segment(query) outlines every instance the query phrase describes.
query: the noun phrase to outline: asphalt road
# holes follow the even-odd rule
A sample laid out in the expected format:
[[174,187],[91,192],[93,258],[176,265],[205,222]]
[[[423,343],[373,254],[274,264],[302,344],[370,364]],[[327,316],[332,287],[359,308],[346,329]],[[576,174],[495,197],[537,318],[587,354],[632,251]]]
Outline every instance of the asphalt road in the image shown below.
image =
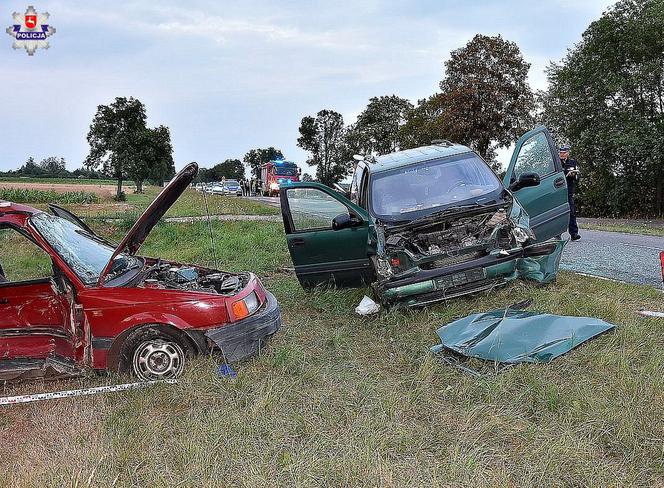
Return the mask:
[[[576,272],[638,284],[654,286],[658,288],[662,287],[661,268],[659,258],[659,252],[664,250],[664,237],[586,230],[582,228],[580,232],[582,236],[581,240],[568,243],[563,253],[560,268]],[[254,197],[254,199],[273,206],[279,207],[279,199],[275,197]]]
[[581,240],[568,243],[563,253],[560,268],[627,282],[654,286],[660,288],[662,284],[661,268],[659,258],[659,252],[664,250],[664,237],[586,230],[580,229]]

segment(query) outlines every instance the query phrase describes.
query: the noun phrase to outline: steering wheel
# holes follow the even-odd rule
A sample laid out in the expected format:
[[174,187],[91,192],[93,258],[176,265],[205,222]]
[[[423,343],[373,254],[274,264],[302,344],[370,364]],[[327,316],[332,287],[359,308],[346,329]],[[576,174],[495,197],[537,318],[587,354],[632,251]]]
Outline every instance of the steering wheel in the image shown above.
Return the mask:
[[466,186],[466,184],[464,181],[460,180],[459,180],[447,190],[446,193],[449,193],[456,188],[462,186]]

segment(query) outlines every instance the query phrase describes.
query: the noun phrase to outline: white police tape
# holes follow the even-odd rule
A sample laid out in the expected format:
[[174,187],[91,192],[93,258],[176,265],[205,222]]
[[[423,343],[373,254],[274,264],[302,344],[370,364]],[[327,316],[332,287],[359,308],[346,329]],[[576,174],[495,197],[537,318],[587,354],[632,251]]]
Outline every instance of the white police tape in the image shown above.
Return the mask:
[[91,395],[100,393],[124,391],[142,388],[160,383],[173,384],[177,383],[177,379],[168,379],[166,380],[160,380],[123,384],[72,390],[12,396],[6,397],[0,397],[0,405],[10,405],[54,399],[74,397]]

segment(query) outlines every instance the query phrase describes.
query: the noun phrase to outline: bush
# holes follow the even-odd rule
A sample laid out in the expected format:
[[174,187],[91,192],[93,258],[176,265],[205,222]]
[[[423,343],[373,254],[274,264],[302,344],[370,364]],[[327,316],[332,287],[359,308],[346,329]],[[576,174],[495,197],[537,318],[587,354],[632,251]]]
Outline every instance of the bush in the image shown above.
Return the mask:
[[80,191],[62,193],[51,190],[41,190],[18,188],[0,188],[0,200],[5,200],[18,203],[48,203],[71,204],[77,204],[98,203],[99,199],[96,193]]
[[122,202],[126,201],[126,195],[124,191],[119,192],[121,193],[115,195],[113,198],[114,201],[118,202]]

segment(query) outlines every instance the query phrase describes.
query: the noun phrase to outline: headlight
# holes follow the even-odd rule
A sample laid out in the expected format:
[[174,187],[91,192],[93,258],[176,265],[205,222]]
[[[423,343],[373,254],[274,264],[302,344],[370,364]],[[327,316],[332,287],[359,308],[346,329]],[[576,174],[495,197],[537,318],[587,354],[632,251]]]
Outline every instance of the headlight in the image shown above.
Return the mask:
[[279,184],[274,182],[270,184],[270,189],[279,189]]
[[393,271],[388,260],[383,258],[378,258],[376,261],[376,270],[379,275],[384,278],[388,278],[393,275]]
[[231,308],[233,315],[235,320],[239,320],[245,318],[250,315],[254,313],[259,308],[260,304],[257,296],[255,292],[252,293],[243,298],[232,303]]
[[517,243],[522,244],[526,242],[529,238],[530,237],[527,232],[523,228],[519,227],[515,227],[512,232],[514,237],[517,242]]

